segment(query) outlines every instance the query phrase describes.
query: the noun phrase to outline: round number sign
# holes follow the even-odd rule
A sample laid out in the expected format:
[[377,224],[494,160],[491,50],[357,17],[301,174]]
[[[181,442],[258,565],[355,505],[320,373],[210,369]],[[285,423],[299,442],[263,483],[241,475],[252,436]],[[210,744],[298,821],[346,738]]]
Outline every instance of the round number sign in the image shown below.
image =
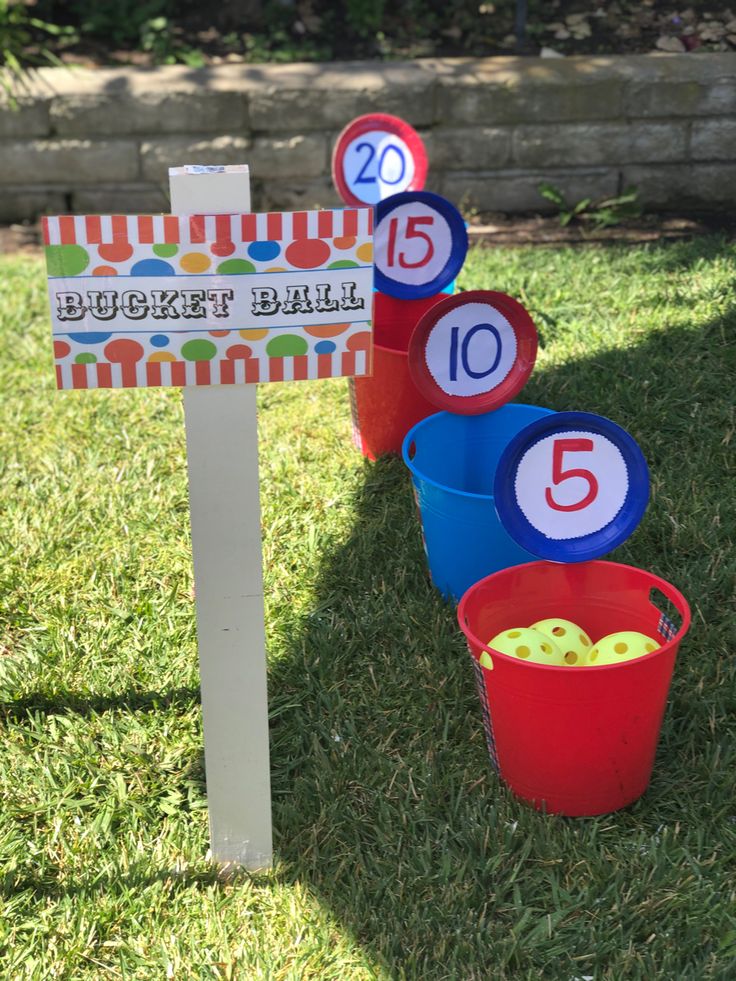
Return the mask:
[[332,176],[339,195],[345,203],[352,206],[373,205],[390,196],[408,190],[423,189],[427,171],[427,157],[422,140],[413,128],[398,117],[377,113],[361,116],[354,120],[340,134],[335,145],[332,161]]
[[608,419],[584,412],[564,412],[549,415],[525,428],[511,441],[500,458],[494,485],[494,499],[500,520],[512,538],[529,551],[543,558],[561,562],[576,562],[598,557],[614,548],[627,538],[639,523],[648,503],[649,487],[648,469],[640,448],[627,432]]
[[394,195],[377,205],[374,239],[375,286],[379,291],[403,299],[415,299],[431,296],[442,291],[455,277],[462,267],[468,249],[468,239],[464,221],[460,213],[450,202],[436,194],[424,191],[414,191]]
[[408,354],[409,368],[413,381],[425,397],[440,408],[461,414],[476,414],[497,408],[515,396],[527,381],[536,359],[537,335],[533,321],[523,306],[506,294],[490,291],[467,291],[438,302],[421,318],[411,337]]

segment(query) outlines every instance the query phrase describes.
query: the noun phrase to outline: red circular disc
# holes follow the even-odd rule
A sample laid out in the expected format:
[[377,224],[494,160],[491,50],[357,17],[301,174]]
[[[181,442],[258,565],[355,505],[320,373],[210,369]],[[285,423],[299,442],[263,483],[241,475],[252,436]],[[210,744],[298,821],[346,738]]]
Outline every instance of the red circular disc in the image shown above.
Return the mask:
[[372,113],[355,118],[338,136],[332,156],[332,177],[339,195],[346,204],[353,206],[373,205],[390,196],[403,191],[424,189],[428,165],[425,147],[418,133],[406,121],[388,114]]
[[509,401],[523,388],[534,366],[538,344],[537,331],[530,315],[518,301],[500,292],[479,290],[452,295],[436,304],[420,319],[411,337],[408,353],[409,370],[416,386],[425,398],[439,408],[460,414],[477,414],[495,409]]

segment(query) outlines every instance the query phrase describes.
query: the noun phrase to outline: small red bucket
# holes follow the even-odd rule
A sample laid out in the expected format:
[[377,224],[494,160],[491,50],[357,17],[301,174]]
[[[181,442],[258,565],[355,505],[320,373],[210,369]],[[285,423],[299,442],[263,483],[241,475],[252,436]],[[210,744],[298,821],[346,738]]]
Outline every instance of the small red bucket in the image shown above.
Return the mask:
[[[544,811],[572,816],[592,816],[617,810],[640,798],[649,784],[676,653],[690,623],[689,605],[679,591],[662,579],[634,567],[603,561],[566,564],[538,561],[498,571],[470,587],[459,604],[458,617],[472,656],[491,762],[514,793]],[[661,641],[661,647],[647,655],[614,665],[559,667],[523,661],[488,648],[485,643],[500,632],[550,617],[567,618],[582,627],[595,642],[605,635],[622,630],[637,630]],[[493,669],[480,666],[479,659],[483,651],[490,653]]]
[[373,460],[386,453],[400,454],[404,436],[413,425],[437,411],[436,406],[426,400],[415,386],[408,369],[408,348],[411,335],[419,319],[432,305],[447,297],[445,293],[414,300],[401,300],[377,291],[374,295],[374,339],[372,376],[349,379],[354,442],[364,455]]

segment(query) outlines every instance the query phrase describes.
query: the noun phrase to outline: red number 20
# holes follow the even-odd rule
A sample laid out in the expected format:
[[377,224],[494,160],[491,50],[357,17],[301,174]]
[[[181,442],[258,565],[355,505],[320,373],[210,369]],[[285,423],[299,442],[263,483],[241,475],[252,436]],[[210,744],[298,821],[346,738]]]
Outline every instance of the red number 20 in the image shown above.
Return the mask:
[[598,481],[592,472],[582,468],[563,470],[563,457],[565,452],[588,452],[594,449],[593,440],[585,438],[571,438],[569,439],[555,439],[553,446],[553,468],[552,479],[555,486],[570,478],[579,477],[585,480],[588,484],[588,492],[579,502],[571,504],[560,504],[553,499],[551,487],[545,487],[545,497],[547,505],[554,510],[566,512],[581,510],[589,505],[596,497],[598,493]]

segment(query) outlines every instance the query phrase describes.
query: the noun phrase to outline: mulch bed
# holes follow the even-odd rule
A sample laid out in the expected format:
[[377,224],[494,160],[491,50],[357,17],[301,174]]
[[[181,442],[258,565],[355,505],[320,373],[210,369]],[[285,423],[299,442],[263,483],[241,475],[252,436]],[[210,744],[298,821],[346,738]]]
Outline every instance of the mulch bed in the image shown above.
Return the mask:
[[[543,216],[511,216],[500,214],[476,216],[468,228],[470,243],[486,246],[561,245],[624,243],[635,244],[649,242],[683,240],[715,232],[725,233],[729,238],[736,239],[736,220],[712,215],[698,216],[646,215],[625,221],[612,227],[600,228],[591,223],[582,221],[563,226],[557,217]],[[0,225],[0,254],[20,253],[41,254],[41,237],[40,224],[20,224]]]
[[[252,0],[229,0],[214,7],[190,3],[175,5],[168,17],[158,17],[138,26],[142,13],[128,32],[127,45],[104,29],[104,11],[82,26],[61,3],[52,8],[55,20],[74,26],[74,35],[43,36],[43,46],[62,61],[93,68],[105,65],[152,65],[180,61],[193,67],[235,62],[340,60],[524,54],[547,57],[577,55],[723,51],[736,51],[736,6],[703,0],[529,0],[525,28],[521,37],[516,37],[516,0],[474,3],[469,0],[456,0],[443,8],[432,5],[352,3],[355,15],[381,9],[380,22],[361,30],[345,16],[345,7],[326,0],[281,0],[280,6]],[[40,3],[42,15],[50,4]]]

